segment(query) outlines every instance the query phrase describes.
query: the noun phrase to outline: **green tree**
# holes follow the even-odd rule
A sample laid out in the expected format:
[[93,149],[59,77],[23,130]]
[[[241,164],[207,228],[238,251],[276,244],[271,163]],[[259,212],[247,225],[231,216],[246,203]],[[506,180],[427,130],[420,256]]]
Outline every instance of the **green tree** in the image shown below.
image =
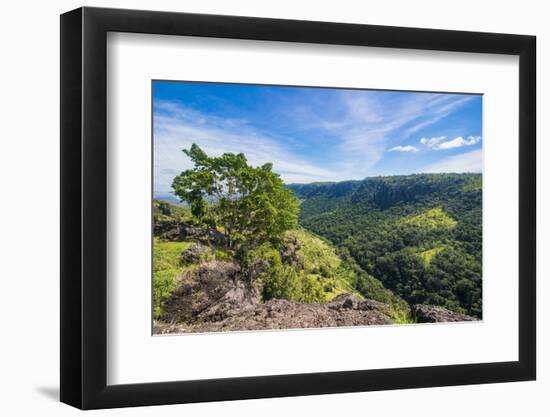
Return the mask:
[[219,157],[209,157],[198,145],[194,144],[189,148],[182,151],[194,162],[194,167],[184,171],[173,179],[172,188],[178,197],[190,205],[193,216],[204,226],[215,228],[224,233],[227,249],[232,250],[243,260],[251,249],[265,243],[277,246],[281,244],[286,231],[296,227],[299,208],[298,201],[291,190],[285,187],[279,175],[272,171],[272,164],[265,164],[259,167],[249,165],[244,154],[225,153]]

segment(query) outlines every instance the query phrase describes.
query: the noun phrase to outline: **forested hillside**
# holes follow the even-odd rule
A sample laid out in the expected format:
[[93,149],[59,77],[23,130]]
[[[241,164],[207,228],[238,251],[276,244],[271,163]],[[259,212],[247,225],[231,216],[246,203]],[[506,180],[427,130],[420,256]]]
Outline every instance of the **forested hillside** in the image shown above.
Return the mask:
[[299,219],[301,226],[327,239],[338,248],[342,256],[350,256],[367,274],[376,278],[410,304],[427,304],[438,305],[454,311],[482,317],[482,178],[480,174],[422,174],[418,175],[368,178],[362,181],[350,181],[335,183],[294,184],[289,186],[301,201]]
[[255,249],[251,255],[252,260],[248,266],[242,265],[233,252],[225,248],[223,235],[213,230],[196,226],[189,208],[180,207],[157,199],[153,206],[154,227],[153,312],[156,333],[219,331],[251,329],[315,327],[407,323],[413,320],[406,302],[383,287],[380,282],[362,270],[352,258],[339,256],[338,250],[329,243],[300,227],[286,233],[282,246],[278,249],[262,246]]

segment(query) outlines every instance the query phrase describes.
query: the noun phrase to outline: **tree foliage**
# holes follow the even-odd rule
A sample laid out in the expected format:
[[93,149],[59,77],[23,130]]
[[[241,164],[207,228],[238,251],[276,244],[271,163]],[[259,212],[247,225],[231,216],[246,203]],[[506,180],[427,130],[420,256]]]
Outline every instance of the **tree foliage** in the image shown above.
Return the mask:
[[193,215],[202,225],[217,229],[224,234],[227,248],[233,251],[243,259],[250,250],[266,242],[276,246],[281,244],[285,231],[296,227],[299,207],[292,191],[285,187],[279,175],[272,171],[272,164],[265,164],[259,167],[249,165],[244,154],[225,153],[218,157],[209,157],[198,145],[194,144],[190,148],[182,151],[194,162],[194,167],[183,172],[174,178],[172,185],[175,194],[183,201],[189,203]]

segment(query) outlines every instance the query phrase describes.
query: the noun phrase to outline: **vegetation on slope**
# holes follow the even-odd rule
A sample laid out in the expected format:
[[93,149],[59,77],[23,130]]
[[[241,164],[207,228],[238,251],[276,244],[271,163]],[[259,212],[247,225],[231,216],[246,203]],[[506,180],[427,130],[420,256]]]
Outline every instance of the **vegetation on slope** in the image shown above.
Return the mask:
[[181,260],[181,252],[189,248],[192,242],[172,242],[162,241],[156,236],[153,243],[154,247],[153,268],[153,313],[155,318],[159,318],[162,313],[162,307],[164,302],[173,292],[176,289],[179,276],[183,273],[185,267]]
[[404,225],[417,228],[422,231],[423,230],[452,229],[457,225],[457,221],[445,213],[441,207],[435,207],[427,210],[415,215],[404,217],[401,221]]
[[[361,297],[388,304],[393,322],[411,322],[409,304],[436,304],[460,313],[481,317],[481,175],[440,174],[369,178],[365,180],[285,186],[269,164],[257,168],[249,166],[243,154],[225,154],[219,157],[210,157],[194,144],[186,153],[196,165],[174,178],[173,191],[189,208],[174,206],[164,202],[154,202],[155,239],[154,280],[154,313],[156,318],[162,318],[164,302],[171,297],[183,276],[209,260],[222,260],[234,266],[244,281],[251,270],[258,267],[259,275],[254,284],[260,291],[262,302],[277,299],[324,305],[342,293],[354,293]],[[202,244],[210,246],[191,261],[181,254],[191,249],[197,239],[190,232],[203,234]]]
[[423,262],[425,267],[428,267],[431,263],[434,257],[443,251],[446,248],[443,246],[435,246],[433,248],[417,252],[417,255],[421,258]]
[[275,298],[312,303],[325,303],[341,293],[354,291],[351,274],[344,268],[340,259],[336,254],[334,249],[326,242],[302,229],[296,229],[287,233],[287,239],[295,250],[295,261],[290,264],[284,263],[278,250],[262,256],[269,260],[270,267],[267,273],[263,294],[264,300]]
[[424,174],[419,175],[369,178],[363,181],[346,182],[345,192],[334,192],[343,189],[336,183],[325,183],[289,186],[301,200],[299,221],[302,226],[327,239],[337,247],[347,249],[352,258],[368,273],[382,282],[385,287],[390,289],[411,304],[420,303],[439,305],[455,311],[481,317],[481,263],[482,243],[481,202],[481,174]]
[[[345,293],[354,293],[360,297],[382,302],[390,306],[390,315],[395,322],[404,323],[411,322],[408,305],[405,301],[386,290],[380,282],[362,270],[349,255],[338,254],[336,248],[326,241],[301,228],[298,228],[287,233],[288,238],[298,243],[299,249],[297,250],[298,262],[290,265],[282,261],[280,252],[271,248],[261,247],[253,255],[255,260],[262,259],[270,263],[260,283],[263,302],[274,298],[300,302],[324,304],[329,302],[338,295]],[[198,269],[201,262],[213,260],[236,261],[229,253],[221,248],[215,248],[198,263],[184,263],[180,254],[194,245],[192,241],[166,241],[156,236],[154,240],[154,268],[153,283],[154,317],[159,320],[162,316],[164,302],[172,295],[184,273]],[[174,207],[163,202],[154,202],[169,208]],[[170,219],[166,215],[165,220]]]

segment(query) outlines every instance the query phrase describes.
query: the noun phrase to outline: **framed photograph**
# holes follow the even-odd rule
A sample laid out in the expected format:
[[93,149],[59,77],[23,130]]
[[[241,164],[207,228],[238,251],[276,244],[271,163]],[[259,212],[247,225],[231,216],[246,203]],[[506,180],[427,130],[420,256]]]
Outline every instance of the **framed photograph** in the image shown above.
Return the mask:
[[535,37],[531,36],[226,16],[93,8],[82,8],[61,15],[61,401],[83,409],[105,408],[532,380],[536,378],[536,254]]

